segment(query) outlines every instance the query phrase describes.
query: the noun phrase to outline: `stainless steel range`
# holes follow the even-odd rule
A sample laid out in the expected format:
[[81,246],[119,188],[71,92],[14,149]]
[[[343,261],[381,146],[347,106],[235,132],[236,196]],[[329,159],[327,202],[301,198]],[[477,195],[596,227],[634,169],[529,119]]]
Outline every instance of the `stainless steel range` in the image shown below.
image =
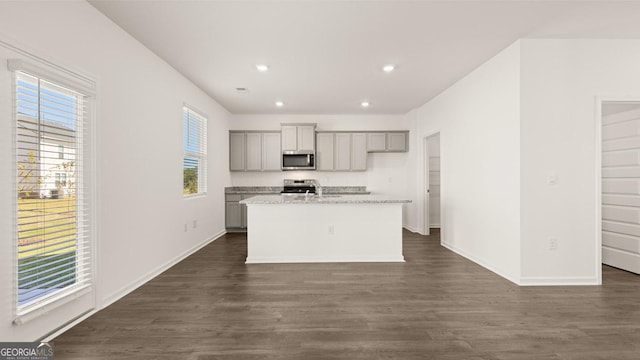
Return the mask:
[[302,179],[298,180],[294,179],[285,179],[284,182],[283,189],[280,193],[284,195],[289,194],[305,194],[307,193],[312,194],[316,194],[316,187],[317,181],[313,179]]

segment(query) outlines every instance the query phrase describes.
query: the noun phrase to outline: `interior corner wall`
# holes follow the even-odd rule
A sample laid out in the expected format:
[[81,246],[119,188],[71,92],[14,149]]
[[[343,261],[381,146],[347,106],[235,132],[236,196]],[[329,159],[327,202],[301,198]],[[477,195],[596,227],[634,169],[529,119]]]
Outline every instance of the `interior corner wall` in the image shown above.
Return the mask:
[[[521,41],[522,64],[521,159],[522,164],[521,183],[522,284],[599,284],[600,260],[599,255],[598,212],[597,155],[598,131],[596,99],[600,97],[625,99],[631,96],[640,97],[640,40],[617,39],[613,40],[575,39],[561,40],[527,39]],[[550,250],[549,242],[551,238],[557,239],[557,250]]]
[[[421,150],[424,138],[440,131],[441,159],[441,240],[443,245],[514,282],[519,282],[520,269],[520,43],[516,42],[492,58],[429,102],[406,116],[417,120],[418,146]],[[416,187],[416,196],[413,204],[417,229],[424,228],[424,198],[422,189],[424,178],[424,151],[418,151],[416,162],[416,178],[420,179]]]
[[[97,242],[96,307],[100,308],[123,296],[190,252],[224,232],[224,187],[230,185],[228,166],[228,141],[229,113],[202,91],[86,2],[0,2],[0,39],[59,65],[93,76],[98,83],[97,108],[95,119],[97,198],[96,210]],[[13,313],[13,242],[12,227],[14,195],[8,185],[0,188],[0,215],[2,232],[0,278],[0,340],[5,341],[34,341],[70,321],[71,312],[54,310],[21,326],[11,324]],[[207,196],[185,199],[182,193],[182,107],[185,102],[208,117],[208,191]],[[7,134],[12,134],[11,96],[0,99],[0,151],[0,162],[3,168],[1,184],[11,184],[12,140]],[[3,94],[11,93],[11,85],[4,61],[1,88]]]

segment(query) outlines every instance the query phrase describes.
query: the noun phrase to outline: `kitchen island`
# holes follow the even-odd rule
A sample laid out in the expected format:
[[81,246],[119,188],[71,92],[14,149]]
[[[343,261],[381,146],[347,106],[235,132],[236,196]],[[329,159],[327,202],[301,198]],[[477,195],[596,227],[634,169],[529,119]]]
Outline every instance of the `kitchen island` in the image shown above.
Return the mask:
[[375,195],[298,195],[294,196],[276,195],[261,195],[240,201],[247,206],[248,234],[248,252],[246,263],[288,263],[311,262],[403,262],[402,247],[402,205],[411,201]]

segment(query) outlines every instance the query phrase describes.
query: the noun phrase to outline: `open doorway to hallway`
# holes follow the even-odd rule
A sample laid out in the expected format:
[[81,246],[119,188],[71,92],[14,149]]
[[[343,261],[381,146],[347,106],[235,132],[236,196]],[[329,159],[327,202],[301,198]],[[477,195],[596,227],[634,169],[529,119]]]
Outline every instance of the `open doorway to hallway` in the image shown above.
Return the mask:
[[432,229],[438,229],[438,233],[441,226],[441,185],[440,166],[441,162],[440,153],[440,132],[424,138],[424,185],[423,187],[424,191],[423,195],[424,199],[424,217],[423,221],[424,227],[424,234],[429,235]]
[[611,266],[635,273],[640,274],[640,101],[603,101],[601,105],[601,175],[602,263]]

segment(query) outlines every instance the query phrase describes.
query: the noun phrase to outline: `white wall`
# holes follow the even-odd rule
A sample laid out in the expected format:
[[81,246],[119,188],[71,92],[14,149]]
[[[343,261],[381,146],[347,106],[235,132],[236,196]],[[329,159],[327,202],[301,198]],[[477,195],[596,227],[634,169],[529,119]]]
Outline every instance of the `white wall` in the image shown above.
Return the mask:
[[[231,172],[231,181],[234,186],[281,186],[284,178],[315,178],[324,186],[366,186],[368,190],[374,193],[385,194],[407,198],[412,195],[407,184],[410,179],[410,155],[406,153],[369,153],[368,158],[368,170],[363,172],[334,172],[316,171],[300,172],[296,171],[276,172]],[[404,115],[231,115],[230,126],[232,130],[280,130],[280,123],[317,123],[317,131],[357,131],[380,130],[410,130],[412,134],[411,123]],[[410,152],[416,151],[417,147],[410,139],[409,144]]]
[[[598,166],[596,159],[599,127],[596,100],[599,96],[612,100],[616,98],[623,100],[640,95],[640,40],[539,40],[522,40],[522,117],[521,121],[522,161],[521,185],[522,207],[522,284],[552,283],[598,283],[600,267],[598,197]],[[558,239],[558,250],[550,251],[548,245],[550,236]],[[548,178],[551,174],[557,177],[557,185],[548,185]]]
[[[0,38],[58,64],[93,76],[98,83],[96,126],[97,130],[97,253],[98,271],[96,280],[98,308],[110,303],[148,279],[176,259],[224,231],[224,211],[223,188],[230,185],[228,166],[228,113],[199,89],[88,4],[84,2],[0,2]],[[61,308],[21,326],[12,325],[13,250],[11,225],[12,211],[11,172],[4,170],[0,184],[0,218],[4,219],[0,226],[4,240],[1,245],[0,291],[3,295],[0,304],[0,338],[4,341],[32,341],[60,326],[77,314],[72,307]],[[182,139],[181,112],[183,103],[188,103],[205,114],[209,120],[209,191],[207,196],[186,200],[182,196]],[[12,120],[10,97],[2,96],[0,107],[2,121],[0,125],[0,166],[4,169],[11,169]],[[1,59],[0,86],[3,96],[12,90],[5,59]],[[190,225],[189,232],[182,231],[185,223]],[[192,220],[198,220],[196,229],[191,228]]]
[[[407,118],[417,121],[417,135],[421,145],[424,137],[440,132],[441,154],[441,177],[442,227],[441,238],[442,244],[511,280],[517,282],[520,274],[520,124],[520,44],[515,43],[485,63],[425,105],[408,114]],[[413,208],[409,212],[413,221],[412,228],[424,229],[423,202],[424,150],[417,153],[414,165],[415,177],[421,179],[414,185],[415,193]]]

